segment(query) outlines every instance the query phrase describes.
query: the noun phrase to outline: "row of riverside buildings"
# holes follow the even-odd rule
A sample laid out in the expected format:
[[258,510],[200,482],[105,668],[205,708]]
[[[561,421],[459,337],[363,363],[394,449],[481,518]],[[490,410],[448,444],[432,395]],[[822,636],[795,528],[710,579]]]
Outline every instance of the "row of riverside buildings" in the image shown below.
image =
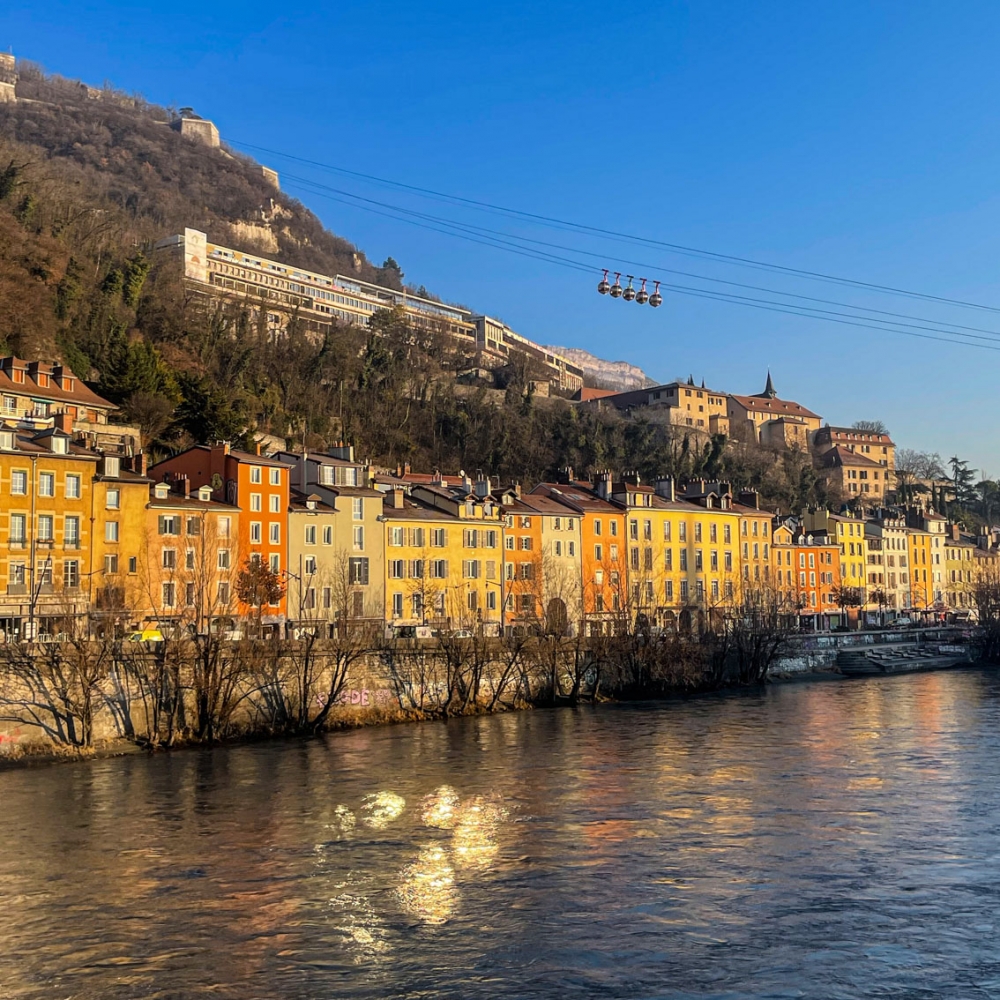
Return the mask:
[[[818,628],[863,622],[869,617],[969,615],[976,575],[998,553],[996,534],[971,537],[932,511],[891,507],[884,500],[853,512],[806,511],[783,518],[761,508],[756,493],[734,491],[725,483],[642,482],[635,474],[576,477],[572,471],[527,490],[486,478],[379,469],[356,459],[349,445],[321,453],[246,453],[224,442],[194,447],[148,468],[135,430],[112,423],[113,409],[67,369],[6,356],[0,365],[0,633],[7,640],[55,636],[113,620],[125,628],[195,626],[253,617],[276,634],[312,627],[327,634],[346,621],[481,632],[541,626],[598,635],[640,618],[665,629],[704,630],[739,604],[749,587],[768,588],[803,625]],[[241,600],[240,574],[259,560],[280,578],[283,594],[271,604],[255,608]]]

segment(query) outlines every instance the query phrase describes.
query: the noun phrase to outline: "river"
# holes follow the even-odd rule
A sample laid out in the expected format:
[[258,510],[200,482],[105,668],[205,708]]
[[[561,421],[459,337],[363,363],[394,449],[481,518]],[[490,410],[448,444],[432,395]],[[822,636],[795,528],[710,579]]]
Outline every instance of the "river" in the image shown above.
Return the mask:
[[1000,677],[967,671],[867,680],[773,686],[763,691],[678,702],[548,711],[341,732],[316,741],[269,743],[33,767],[0,773],[0,905],[0,998],[283,998],[676,997],[973,998],[1000,997]]

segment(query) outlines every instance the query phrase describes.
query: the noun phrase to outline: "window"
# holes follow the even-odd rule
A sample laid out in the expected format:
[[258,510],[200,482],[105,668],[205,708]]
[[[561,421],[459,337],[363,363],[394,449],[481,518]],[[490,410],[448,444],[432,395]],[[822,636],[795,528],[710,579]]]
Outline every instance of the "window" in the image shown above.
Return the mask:
[[514,550],[515,546],[515,537],[511,535],[507,535],[505,538],[505,548],[508,550]]
[[611,544],[609,550],[610,561],[617,563],[619,556],[619,552],[617,544]]
[[73,474],[66,476],[65,494],[68,499],[76,499],[81,497],[81,476]]
[[447,560],[432,560],[429,564],[429,574],[431,578],[438,579],[445,579],[448,575],[448,565]]
[[304,531],[304,541],[305,545],[312,546],[316,544],[317,534],[317,530],[316,525],[306,525]]
[[403,613],[403,593],[392,593],[392,618],[401,618]]
[[686,572],[688,569],[688,549],[681,549],[679,555],[680,553],[680,570]]
[[9,583],[11,586],[20,587],[24,586],[26,581],[26,568],[24,563],[15,562],[11,562],[9,568]]
[[117,574],[118,570],[118,556],[114,554],[110,554],[104,556],[104,573],[112,575]]
[[447,538],[446,529],[442,528],[436,528],[431,530],[431,545],[434,547],[445,547],[447,543]]
[[277,522],[272,522],[269,527],[269,540],[271,544],[279,544],[280,542],[281,525]]
[[532,549],[533,541],[530,536],[522,536],[520,540],[520,546],[521,550],[525,551],[529,551]]
[[485,547],[490,548],[497,548],[497,531],[494,529],[484,531],[485,539]]
[[11,474],[11,493],[14,495],[27,495],[27,472],[23,470],[13,470]]
[[281,468],[269,468],[269,483],[273,486],[281,486]]
[[180,531],[180,517],[172,515],[160,515],[158,518],[158,535],[179,535]]
[[405,578],[405,561],[401,559],[394,560],[390,560],[388,566],[390,579],[401,579]]
[[80,541],[80,521],[79,517],[73,516],[66,516],[64,523],[64,544],[66,548],[75,548],[79,547]]
[[687,522],[680,522],[679,524],[678,537],[681,542],[686,542],[687,538]]
[[137,572],[137,557],[131,556],[128,561],[128,571],[131,575]]
[[680,584],[680,600],[686,603],[689,598],[689,584],[687,580],[683,580]]
[[164,549],[162,552],[162,566],[164,569],[173,570],[176,568],[176,550],[172,549]]
[[713,572],[717,572],[719,567],[718,554],[717,550],[711,550],[710,555],[710,568]]
[[217,568],[220,570],[228,570],[231,564],[230,557],[230,549],[219,549],[217,553]]
[[479,560],[465,560],[463,563],[463,577],[467,579],[478,579],[480,576],[480,564]]
[[663,540],[667,542],[671,541],[671,522],[665,520],[663,523]]
[[610,523],[610,533],[613,537],[618,535],[618,522],[613,519]]
[[673,569],[672,549],[667,548],[665,551],[664,558],[665,556],[665,570],[669,572]]
[[674,593],[672,580],[667,580],[665,583],[665,600],[670,603],[673,599]]
[[107,521],[105,524],[105,541],[115,543],[119,541],[119,522],[115,521]]
[[702,551],[703,550],[699,549],[695,551],[695,571],[703,571],[703,556]]
[[27,519],[25,514],[12,514],[10,517],[10,531],[9,542],[12,547],[22,547],[26,545],[26,535]]
[[603,546],[600,544],[595,544],[595,562],[603,562]]
[[222,516],[218,518],[218,534],[220,538],[228,538],[230,535],[231,519],[227,516]]
[[120,509],[120,489],[108,489],[106,492],[106,509]]
[[562,556],[562,543],[560,540],[556,540],[554,544],[555,556]]
[[633,540],[638,540],[639,535],[638,532],[638,521],[633,519],[629,521],[630,537]]
[[390,528],[389,533],[389,545],[395,547],[404,546],[404,528],[395,526]]
[[724,542],[727,544],[731,543],[731,525],[728,523],[724,525]]
[[363,520],[364,512],[364,502],[362,498],[352,498],[352,520]]
[[568,554],[571,558],[575,556],[575,541],[568,541]]
[[474,548],[478,546],[478,533],[476,529],[464,529],[463,534],[463,546],[467,548]]
[[53,497],[55,494],[55,474],[50,472],[41,472],[39,475],[39,496],[44,497]]
[[602,523],[600,519],[594,519],[594,532],[595,536],[600,536],[602,533]]
[[369,582],[369,561],[367,557],[351,557],[348,562],[349,576],[349,584],[353,586],[367,586]]
[[250,508],[251,512],[262,512],[262,494],[258,493],[251,493],[250,498]]
[[188,517],[186,520],[186,531],[189,536],[201,536],[201,520],[197,517]]
[[699,544],[702,540],[702,526],[701,522],[696,522],[694,525],[694,541]]
[[259,522],[251,522],[250,527],[250,540],[252,544],[260,544],[262,539],[262,524]]
[[322,544],[326,546],[332,545],[333,537],[333,533],[332,526],[327,525],[323,527],[322,538]]
[[187,548],[185,554],[185,568],[188,570],[194,570],[196,561],[195,549]]
[[648,541],[652,539],[652,529],[650,520],[644,520],[643,525],[643,539]]
[[316,572],[317,565],[315,556],[307,556],[304,561],[304,570],[307,575],[314,575]]
[[162,606],[165,608],[172,608],[175,603],[175,586],[173,582],[166,582],[162,584]]
[[78,588],[80,583],[79,562],[76,560],[66,560],[63,565],[63,575],[64,587],[70,589],[74,589]]
[[533,613],[535,609],[535,599],[533,595],[527,594],[522,594],[520,597],[520,605],[522,613]]
[[353,537],[352,542],[354,550],[359,551],[364,550],[364,527],[359,525],[353,527]]
[[274,513],[280,513],[281,507],[281,498],[279,494],[273,494],[269,496],[269,512]]
[[409,530],[410,540],[410,544],[412,547],[423,548],[425,544],[425,529],[422,527],[418,527]]
[[259,466],[251,466],[249,476],[251,484],[259,484],[262,482],[261,469]]
[[269,565],[271,572],[276,574],[280,572],[280,556],[275,553],[270,555],[269,560]]

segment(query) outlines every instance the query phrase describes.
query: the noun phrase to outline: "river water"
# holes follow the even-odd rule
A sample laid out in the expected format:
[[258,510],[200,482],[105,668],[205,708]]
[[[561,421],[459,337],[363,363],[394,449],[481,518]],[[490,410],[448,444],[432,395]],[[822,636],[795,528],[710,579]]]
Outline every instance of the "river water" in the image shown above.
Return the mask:
[[338,733],[317,741],[274,743],[0,772],[0,998],[266,998],[691,997],[955,998],[1000,996],[1000,677],[966,671],[868,680],[777,686],[758,692],[682,702],[549,711]]

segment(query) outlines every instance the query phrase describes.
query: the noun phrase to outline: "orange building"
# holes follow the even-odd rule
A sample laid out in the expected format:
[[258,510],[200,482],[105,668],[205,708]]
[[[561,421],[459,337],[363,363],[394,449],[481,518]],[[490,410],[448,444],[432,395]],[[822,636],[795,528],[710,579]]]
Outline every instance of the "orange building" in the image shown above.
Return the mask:
[[[290,464],[258,454],[232,449],[227,441],[211,446],[196,446],[157,464],[149,472],[154,480],[172,479],[186,475],[193,489],[206,485],[212,487],[212,500],[239,507],[236,547],[237,565],[241,569],[249,560],[263,560],[287,584],[287,530],[290,495]],[[284,595],[277,606],[272,606],[262,618],[262,623],[274,625],[285,620],[286,602]],[[240,606],[240,612],[246,614],[250,609]]]
[[842,610],[837,603],[837,593],[841,582],[839,545],[829,542],[825,535],[812,536],[799,530],[794,531],[788,524],[777,522],[772,531],[772,577],[774,585],[790,612],[794,611],[816,629],[829,628],[831,624],[840,624]]

